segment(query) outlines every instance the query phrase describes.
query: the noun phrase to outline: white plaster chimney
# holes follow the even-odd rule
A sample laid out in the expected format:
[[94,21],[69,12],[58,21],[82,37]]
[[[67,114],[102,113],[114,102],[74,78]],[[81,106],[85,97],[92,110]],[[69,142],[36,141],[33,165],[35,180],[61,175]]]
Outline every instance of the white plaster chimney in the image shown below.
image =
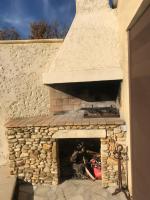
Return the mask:
[[118,29],[118,23],[116,13],[116,11],[110,8],[109,5],[108,0],[76,0],[76,15],[69,31],[60,50],[53,63],[46,63],[49,65],[49,69],[48,73],[45,73],[43,77],[44,84],[66,83],[77,82],[89,82],[93,81],[116,80],[120,80],[123,78],[122,74],[122,70],[120,64],[119,42]]
[[88,11],[88,12],[93,10],[95,13],[96,9],[99,11],[99,9],[103,7],[107,7],[108,8],[109,6],[108,1],[110,0],[76,0],[76,9],[77,13]]

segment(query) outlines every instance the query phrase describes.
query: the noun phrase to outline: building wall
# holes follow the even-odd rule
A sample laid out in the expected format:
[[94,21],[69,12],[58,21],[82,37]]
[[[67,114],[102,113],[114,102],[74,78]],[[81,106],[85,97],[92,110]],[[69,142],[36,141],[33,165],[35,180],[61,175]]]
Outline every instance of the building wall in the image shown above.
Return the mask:
[[42,78],[42,73],[47,71],[47,63],[50,63],[54,58],[62,43],[62,40],[40,40],[36,41],[6,41],[0,42],[0,120],[0,165],[6,163],[8,155],[6,138],[5,137],[5,131],[4,124],[7,119],[12,118],[32,116],[48,114],[50,106],[49,97],[49,90],[48,86],[43,85]]
[[[149,174],[150,165],[149,152],[150,152],[149,147],[150,136],[149,132],[150,128],[149,118],[150,108],[150,93],[149,89],[150,81],[150,60],[149,56],[150,48],[150,6],[149,6],[131,29],[129,32],[130,56],[130,96],[131,102],[130,100],[131,108],[131,127],[132,155],[135,155],[132,157],[133,181],[133,200],[140,200],[143,198],[142,194],[145,194],[143,199],[149,199],[150,195],[150,189],[149,176],[146,175]],[[140,181],[139,182],[139,177],[142,177]]]
[[119,0],[118,2],[118,6],[117,11],[119,23],[120,37],[121,58],[121,65],[123,69],[123,73],[124,77],[123,78],[121,100],[122,98],[122,104],[121,108],[122,118],[124,118],[127,124],[128,133],[127,137],[128,149],[129,154],[128,173],[128,179],[129,189],[132,194],[132,189],[131,170],[131,149],[130,130],[130,111],[129,106],[130,108],[129,99],[129,55],[128,36],[128,29],[136,20],[142,13],[139,8],[142,8],[144,4],[147,4],[148,0],[137,0],[127,1]]

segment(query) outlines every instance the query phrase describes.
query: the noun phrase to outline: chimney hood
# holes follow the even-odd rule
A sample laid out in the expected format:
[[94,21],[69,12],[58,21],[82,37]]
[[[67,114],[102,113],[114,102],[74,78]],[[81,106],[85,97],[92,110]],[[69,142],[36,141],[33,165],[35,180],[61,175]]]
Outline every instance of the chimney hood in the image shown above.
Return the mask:
[[115,10],[111,9],[109,6],[108,0],[76,0],[76,15],[69,31],[56,57],[52,63],[47,63],[49,71],[43,75],[44,84],[71,83],[78,82],[104,81],[109,80],[122,80],[123,76],[122,71],[120,64],[119,38],[118,31],[118,22]]

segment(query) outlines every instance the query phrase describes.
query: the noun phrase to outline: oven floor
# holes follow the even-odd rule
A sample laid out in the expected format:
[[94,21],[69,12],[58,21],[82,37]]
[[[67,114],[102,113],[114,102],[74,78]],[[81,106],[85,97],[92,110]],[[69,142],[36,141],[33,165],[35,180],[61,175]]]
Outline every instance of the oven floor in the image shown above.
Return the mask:
[[[27,200],[25,199],[34,200],[32,199],[37,200],[126,200],[126,199],[123,193],[121,193],[115,196],[112,196],[111,193],[114,192],[115,188],[116,187],[111,187],[107,189],[102,188],[101,183],[101,181],[97,181],[93,182],[89,180],[68,180],[57,186],[42,186],[40,185],[35,187],[33,193],[33,195],[30,199],[29,196],[27,189],[23,188],[22,189],[20,185],[20,198],[16,199],[19,200]],[[21,190],[23,193],[23,195],[21,195]]]

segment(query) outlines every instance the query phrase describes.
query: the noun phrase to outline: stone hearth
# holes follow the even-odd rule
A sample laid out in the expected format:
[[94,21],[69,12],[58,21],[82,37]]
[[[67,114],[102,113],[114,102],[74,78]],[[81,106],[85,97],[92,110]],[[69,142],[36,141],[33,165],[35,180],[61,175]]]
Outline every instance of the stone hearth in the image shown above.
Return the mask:
[[123,173],[123,181],[126,185],[126,174],[127,176],[126,167],[127,169],[126,162],[127,153],[126,142],[126,128],[123,120],[118,118],[96,119],[87,119],[78,117],[74,118],[67,116],[53,116],[30,118],[15,119],[11,120],[6,124],[7,129],[7,134],[9,146],[9,154],[11,173],[17,175],[19,179],[22,179],[33,184],[43,183],[48,184],[56,185],[60,182],[59,163],[59,155],[57,150],[58,146],[58,140],[66,138],[99,138],[101,145],[101,150],[102,176],[102,183],[104,187],[117,184],[118,170],[117,161],[114,157],[113,151],[118,144],[122,144],[124,148],[123,151],[122,169]]

